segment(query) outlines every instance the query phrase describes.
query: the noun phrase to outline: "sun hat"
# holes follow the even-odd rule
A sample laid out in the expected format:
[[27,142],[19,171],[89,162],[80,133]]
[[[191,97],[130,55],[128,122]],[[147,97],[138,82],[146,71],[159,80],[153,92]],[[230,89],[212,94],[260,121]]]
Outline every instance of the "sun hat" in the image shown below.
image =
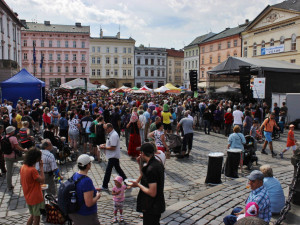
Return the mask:
[[77,160],[77,164],[81,166],[84,166],[88,164],[89,163],[94,161],[94,157],[90,156],[86,154],[83,154],[79,156]]
[[122,184],[123,180],[124,179],[120,176],[118,176],[114,178],[114,180],[121,184]]
[[257,203],[253,202],[249,202],[246,206],[245,211],[245,217],[252,216],[257,216],[259,211],[259,205],[258,207]]

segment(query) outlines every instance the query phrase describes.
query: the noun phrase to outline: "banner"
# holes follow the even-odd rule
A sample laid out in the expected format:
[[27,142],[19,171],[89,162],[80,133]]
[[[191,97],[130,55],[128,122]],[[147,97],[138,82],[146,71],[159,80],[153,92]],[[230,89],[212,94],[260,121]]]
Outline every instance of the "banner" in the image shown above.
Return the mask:
[[260,99],[264,99],[265,97],[265,79],[267,78],[254,78],[253,91],[253,98]]
[[261,55],[275,54],[276,53],[284,52],[284,45],[278,45],[280,46],[276,46],[264,48],[261,49]]

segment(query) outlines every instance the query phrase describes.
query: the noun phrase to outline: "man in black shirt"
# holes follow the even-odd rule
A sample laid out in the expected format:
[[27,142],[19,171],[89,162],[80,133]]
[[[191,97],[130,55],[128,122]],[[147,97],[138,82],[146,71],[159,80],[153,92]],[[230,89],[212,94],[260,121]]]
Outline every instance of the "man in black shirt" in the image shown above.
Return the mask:
[[37,107],[35,106],[33,106],[32,111],[30,115],[35,123],[35,130],[38,131],[40,130],[39,123],[39,119],[40,115],[38,111],[37,112]]
[[[139,166],[140,164],[141,174],[140,178],[136,181],[132,181],[132,187],[139,187],[140,189],[137,199],[137,212],[143,212],[143,225],[159,225],[161,215],[165,210],[165,202],[163,190],[164,188],[164,167],[162,163],[155,159],[155,146],[150,143],[145,143],[140,147],[141,154],[138,158]],[[146,163],[146,165],[142,167],[144,160]]]
[[87,149],[87,144],[89,141],[89,146],[88,150],[91,151],[92,149],[92,141],[90,137],[89,137],[91,133],[89,129],[91,125],[94,120],[93,119],[90,115],[90,113],[87,109],[85,112],[85,117],[82,118],[80,122],[81,128],[81,133],[83,137],[83,152],[86,153]]
[[115,107],[114,111],[111,116],[111,122],[115,131],[117,132],[120,137],[121,118],[121,117],[119,113],[119,109],[120,110],[118,106],[116,107]]

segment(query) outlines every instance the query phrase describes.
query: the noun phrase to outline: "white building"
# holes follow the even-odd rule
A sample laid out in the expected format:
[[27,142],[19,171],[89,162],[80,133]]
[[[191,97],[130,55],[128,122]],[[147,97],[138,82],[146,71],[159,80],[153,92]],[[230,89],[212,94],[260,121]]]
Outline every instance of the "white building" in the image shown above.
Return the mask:
[[143,47],[136,47],[135,50],[135,86],[140,87],[146,85],[150,88],[157,88],[162,86],[166,84],[167,72],[167,53],[165,48]]
[[5,2],[1,0],[0,3],[0,25],[1,37],[0,35],[1,40],[0,45],[1,43],[0,58],[0,82],[9,78],[18,72],[21,65],[21,27],[23,26],[21,22],[18,18],[18,14],[12,11],[9,7]]

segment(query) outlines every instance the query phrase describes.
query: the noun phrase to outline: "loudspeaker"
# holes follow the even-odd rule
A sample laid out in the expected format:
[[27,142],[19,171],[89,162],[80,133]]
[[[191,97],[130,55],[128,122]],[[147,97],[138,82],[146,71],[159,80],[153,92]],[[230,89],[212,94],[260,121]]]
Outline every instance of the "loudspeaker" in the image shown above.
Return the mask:
[[191,91],[197,91],[198,89],[197,84],[198,86],[197,77],[198,77],[197,70],[191,70],[189,71],[189,75],[190,81]]
[[241,92],[244,98],[247,99],[252,99],[252,90],[250,88],[250,81],[251,77],[250,68],[249,66],[242,66],[239,68],[240,84]]

